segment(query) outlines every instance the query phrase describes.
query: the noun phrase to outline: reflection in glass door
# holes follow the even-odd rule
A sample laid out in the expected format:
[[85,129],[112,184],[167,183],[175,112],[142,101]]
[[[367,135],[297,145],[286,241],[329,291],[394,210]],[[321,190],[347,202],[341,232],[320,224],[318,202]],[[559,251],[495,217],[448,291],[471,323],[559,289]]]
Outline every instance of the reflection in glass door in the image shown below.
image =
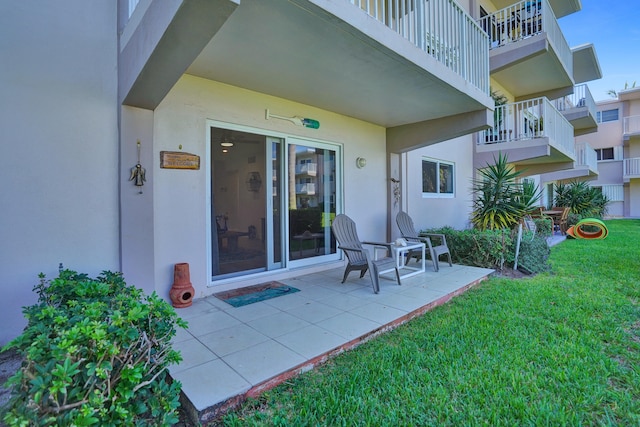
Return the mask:
[[267,220],[273,216],[267,213],[267,194],[271,192],[271,187],[266,180],[273,172],[266,169],[267,142],[265,136],[256,134],[211,127],[211,234],[212,275],[214,279],[262,271],[267,268]]
[[210,140],[211,236],[210,241],[212,281],[269,270],[314,263],[328,258],[338,259],[336,244],[331,232],[331,221],[335,218],[337,194],[336,146],[289,138],[285,139],[219,127],[210,127]]
[[289,219],[289,260],[293,261],[317,257],[336,253],[336,245],[331,232],[331,223],[336,213],[336,151],[320,144],[312,144],[307,141],[288,139],[288,166],[287,170]]

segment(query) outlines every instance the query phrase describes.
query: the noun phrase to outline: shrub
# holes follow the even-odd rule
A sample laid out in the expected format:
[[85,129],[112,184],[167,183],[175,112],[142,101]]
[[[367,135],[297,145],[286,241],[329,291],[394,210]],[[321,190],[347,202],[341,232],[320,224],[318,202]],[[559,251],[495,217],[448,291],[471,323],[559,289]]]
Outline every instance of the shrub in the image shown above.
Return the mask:
[[553,220],[550,218],[533,218],[536,225],[536,233],[541,236],[546,238],[553,235]]
[[461,230],[456,230],[449,227],[445,227],[440,229],[430,230],[428,232],[445,234],[452,258],[454,263],[487,268],[502,269],[506,260],[505,254],[513,251],[513,241],[510,231],[506,230],[487,230],[483,231],[475,229]]
[[8,382],[12,389],[12,396],[7,406],[4,421],[10,425],[129,425],[144,426],[171,425],[178,421],[176,410],[179,405],[180,382],[171,382],[166,373],[166,366],[180,361],[180,354],[171,348],[170,340],[176,334],[176,326],[186,327],[186,323],[178,318],[172,307],[154,293],[150,296],[144,296],[141,290],[126,284],[120,273],[104,272],[96,279],[64,269],[56,280],[46,281],[44,275],[40,275],[40,282],[34,289],[39,295],[38,304],[22,309],[29,323],[22,334],[6,347],[15,348],[24,358],[22,366]]
[[[517,240],[517,232],[505,229],[499,230],[486,230],[482,231],[477,229],[457,230],[450,227],[438,228],[424,231],[430,233],[440,233],[446,236],[448,246],[454,263],[499,270],[503,270],[505,266],[513,267],[515,259],[515,251]],[[531,232],[525,231],[522,238],[518,262],[527,272],[536,273],[550,270],[548,259],[550,252],[545,236],[537,231],[533,239]]]
[[518,268],[528,273],[540,273],[550,271],[550,264],[547,262],[550,254],[550,249],[544,237],[538,234],[537,234],[532,238],[525,235],[521,242],[518,259]]

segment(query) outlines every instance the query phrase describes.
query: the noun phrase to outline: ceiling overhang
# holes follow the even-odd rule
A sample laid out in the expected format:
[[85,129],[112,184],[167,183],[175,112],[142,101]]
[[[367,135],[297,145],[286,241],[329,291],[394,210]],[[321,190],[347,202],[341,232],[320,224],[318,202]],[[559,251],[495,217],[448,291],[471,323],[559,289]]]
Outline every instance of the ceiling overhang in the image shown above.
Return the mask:
[[571,49],[573,57],[573,71],[575,83],[578,84],[599,79],[603,76],[599,61],[593,44],[584,44]]

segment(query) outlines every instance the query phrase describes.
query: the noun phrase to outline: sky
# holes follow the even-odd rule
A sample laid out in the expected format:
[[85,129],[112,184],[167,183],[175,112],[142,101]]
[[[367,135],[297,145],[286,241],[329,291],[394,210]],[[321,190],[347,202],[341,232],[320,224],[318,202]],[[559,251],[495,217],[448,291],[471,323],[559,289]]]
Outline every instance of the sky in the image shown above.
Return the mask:
[[640,87],[640,26],[638,22],[640,0],[581,0],[583,10],[561,18],[558,21],[570,47],[574,47],[584,44],[590,43],[594,45],[603,75],[602,79],[586,82],[596,102],[615,99],[606,93],[612,89],[618,91],[623,90],[626,82],[630,87],[636,81],[636,87]]

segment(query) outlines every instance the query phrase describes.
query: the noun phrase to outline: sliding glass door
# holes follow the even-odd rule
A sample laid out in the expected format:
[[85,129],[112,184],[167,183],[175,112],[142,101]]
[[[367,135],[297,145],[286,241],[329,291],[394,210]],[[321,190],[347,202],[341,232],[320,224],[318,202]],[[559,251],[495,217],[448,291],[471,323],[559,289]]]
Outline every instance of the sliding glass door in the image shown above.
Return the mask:
[[331,233],[330,225],[336,211],[339,152],[335,146],[290,138],[269,136],[240,130],[214,126],[210,128],[210,216],[211,220],[210,263],[212,281],[287,267],[314,263],[329,256],[337,259],[336,245]]
[[336,245],[331,232],[331,223],[336,214],[337,186],[337,153],[335,148],[327,145],[289,138],[288,143],[288,166],[287,170],[289,227],[289,246],[288,257],[292,264],[306,264],[316,261],[311,259],[336,253]]

